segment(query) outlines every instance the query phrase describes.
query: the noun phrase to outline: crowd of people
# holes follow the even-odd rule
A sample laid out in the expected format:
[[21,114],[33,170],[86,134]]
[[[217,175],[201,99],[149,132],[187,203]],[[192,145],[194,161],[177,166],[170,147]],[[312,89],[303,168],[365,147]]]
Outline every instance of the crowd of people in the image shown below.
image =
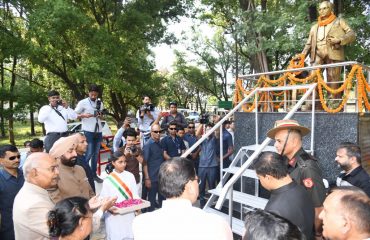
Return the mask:
[[[131,127],[131,119],[127,117],[114,137],[113,150],[105,169],[108,175],[104,180],[97,177],[97,155],[100,148],[101,132],[102,104],[98,98],[98,89],[93,86],[89,89],[89,97],[78,104],[73,112],[55,90],[49,93],[49,104],[40,110],[39,120],[44,122],[47,135],[44,142],[36,138],[29,142],[29,150],[22,155],[14,145],[0,145],[0,210],[1,218],[0,239],[88,239],[91,232],[98,228],[104,218],[107,239],[233,239],[231,228],[221,217],[201,210],[207,203],[206,190],[214,188],[220,181],[220,165],[226,169],[231,163],[234,150],[233,121],[224,121],[221,128],[213,132],[209,132],[221,117],[215,116],[197,123],[187,121],[177,110],[177,104],[171,101],[169,114],[162,113],[152,104],[149,96],[145,96],[137,114],[139,132]],[[361,166],[361,150],[355,143],[344,142],[337,147],[335,162],[343,169],[330,193],[324,185],[323,177],[317,160],[302,148],[302,137],[311,131],[294,120],[279,120],[266,135],[275,140],[276,152],[263,152],[253,165],[262,186],[271,193],[265,209],[248,212],[246,216],[244,239],[344,239],[370,239],[370,177]],[[121,214],[115,204],[132,199],[144,199],[150,201],[150,207],[137,211]],[[83,132],[67,136],[66,124],[69,118],[79,118],[83,120],[82,125]],[[181,156],[206,134],[207,138],[185,158]],[[102,183],[101,192],[96,192],[96,183]],[[192,206],[199,199],[200,208]],[[219,149],[221,140],[223,148]]]

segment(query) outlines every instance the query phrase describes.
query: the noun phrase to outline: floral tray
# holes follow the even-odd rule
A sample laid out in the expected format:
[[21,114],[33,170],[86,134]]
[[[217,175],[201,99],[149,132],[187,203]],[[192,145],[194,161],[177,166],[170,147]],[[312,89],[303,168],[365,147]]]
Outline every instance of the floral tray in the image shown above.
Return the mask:
[[[145,200],[140,199],[141,201],[142,202],[134,205],[128,206],[123,206],[121,207],[117,206],[117,205],[121,204],[119,203],[115,206],[117,207],[118,211],[116,211],[120,214],[126,214],[130,212],[135,212],[133,211],[139,210],[145,208],[147,208],[151,206],[150,202]],[[137,200],[139,199],[135,199],[133,200]]]

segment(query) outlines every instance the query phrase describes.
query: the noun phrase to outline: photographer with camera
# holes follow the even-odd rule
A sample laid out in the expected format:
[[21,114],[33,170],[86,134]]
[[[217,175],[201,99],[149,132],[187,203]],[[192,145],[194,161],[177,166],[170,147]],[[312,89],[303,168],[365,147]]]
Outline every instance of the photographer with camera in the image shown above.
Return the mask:
[[101,183],[104,181],[98,177],[96,173],[97,167],[97,162],[101,144],[102,138],[102,127],[101,120],[104,114],[102,101],[98,97],[100,92],[98,86],[92,83],[89,88],[89,97],[82,100],[77,104],[75,111],[78,115],[78,118],[80,118],[82,123],[82,129],[87,140],[88,145],[87,150],[85,156],[85,161],[88,162],[91,160],[91,168],[94,175],[94,180],[99,183]]
[[148,95],[144,95],[142,99],[144,104],[140,106],[138,111],[137,112],[136,117],[138,121],[138,126],[141,133],[141,145],[143,146],[150,137],[150,127],[153,123],[158,117],[159,113],[159,110],[155,108],[155,106],[151,103],[151,99]]
[[46,131],[46,137],[44,141],[44,144],[46,152],[49,152],[53,145],[60,137],[64,137],[68,135],[68,131],[67,124],[68,120],[73,120],[77,118],[77,114],[72,110],[74,109],[69,108],[68,104],[65,100],[61,99],[58,91],[50,90],[48,94],[49,105],[46,105],[41,108],[38,115],[38,122],[43,123]]
[[142,194],[142,185],[140,181],[140,163],[142,166],[144,179],[148,179],[148,172],[146,163],[145,163],[140,145],[136,143],[137,132],[132,128],[128,128],[123,132],[123,136],[125,140],[125,145],[124,145],[118,150],[121,152],[125,155],[126,159],[126,166],[125,170],[133,174],[135,178],[137,186],[138,194],[141,198]]

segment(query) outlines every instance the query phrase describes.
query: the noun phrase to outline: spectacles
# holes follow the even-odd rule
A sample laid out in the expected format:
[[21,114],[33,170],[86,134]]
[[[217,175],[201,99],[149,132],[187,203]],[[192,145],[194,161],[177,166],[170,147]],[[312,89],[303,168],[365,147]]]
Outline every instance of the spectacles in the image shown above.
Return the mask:
[[196,127],[189,127],[191,126],[187,127],[190,129],[194,129]]
[[178,130],[175,128],[169,128],[169,130]]
[[59,166],[57,165],[53,166],[47,168],[44,168],[38,167],[38,169],[45,169],[51,172],[54,172],[59,169]]
[[162,131],[151,131],[154,133],[158,134]]
[[16,159],[16,158],[20,159],[21,157],[21,155],[19,155],[15,156],[9,157],[9,161],[10,159],[11,161]]
[[201,182],[201,179],[198,178],[200,177],[196,177],[196,178],[192,180],[196,180],[200,186]]

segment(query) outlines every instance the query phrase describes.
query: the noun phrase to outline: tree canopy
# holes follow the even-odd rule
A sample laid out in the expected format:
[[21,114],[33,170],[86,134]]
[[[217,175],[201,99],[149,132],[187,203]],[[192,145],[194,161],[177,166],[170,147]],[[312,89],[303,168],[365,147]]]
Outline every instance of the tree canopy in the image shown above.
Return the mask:
[[[284,69],[292,56],[302,51],[311,25],[317,18],[317,1],[297,0],[178,0],[126,0],[122,1],[90,0],[56,0],[52,1],[36,0],[1,0],[0,5],[0,128],[2,137],[6,135],[6,129],[12,129],[12,121],[26,113],[31,114],[47,102],[46,92],[51,89],[58,89],[64,98],[73,105],[86,96],[87,86],[92,83],[98,84],[103,92],[102,97],[111,115],[118,121],[125,117],[129,109],[134,109],[139,105],[143,94],[151,95],[155,102],[175,100],[185,107],[194,102],[202,111],[208,96],[220,100],[230,100],[230,89],[236,77],[242,74]],[[351,45],[347,49],[346,59],[369,64],[370,34],[369,1],[361,0],[346,1],[335,0],[335,13],[339,16],[343,16],[355,31],[357,35],[356,43]],[[151,48],[162,43],[186,43],[187,52],[177,52],[173,73],[162,74],[155,69]],[[178,39],[168,31],[168,24],[180,21],[182,16],[195,19],[201,24],[209,24],[214,30],[214,37],[206,37],[197,25],[193,25],[193,33],[190,39]],[[189,62],[189,52],[196,58]]]

